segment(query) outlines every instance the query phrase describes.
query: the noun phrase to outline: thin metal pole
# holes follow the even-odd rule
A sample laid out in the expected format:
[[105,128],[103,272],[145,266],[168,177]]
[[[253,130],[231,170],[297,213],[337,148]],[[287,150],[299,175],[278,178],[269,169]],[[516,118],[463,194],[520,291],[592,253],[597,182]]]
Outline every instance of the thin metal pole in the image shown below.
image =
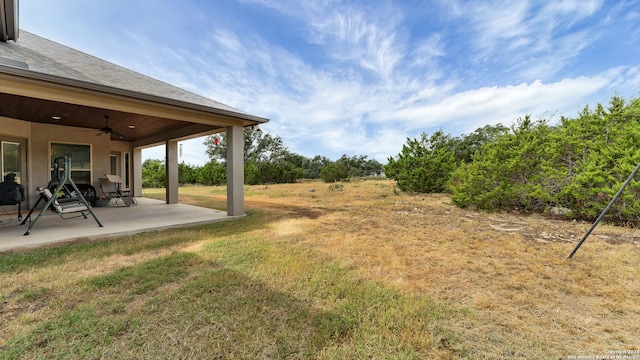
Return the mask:
[[619,198],[623,191],[628,185],[635,176],[640,169],[640,162],[636,167],[619,190],[603,211],[573,250],[567,258],[572,258],[573,256],[582,244],[610,209],[615,201]]

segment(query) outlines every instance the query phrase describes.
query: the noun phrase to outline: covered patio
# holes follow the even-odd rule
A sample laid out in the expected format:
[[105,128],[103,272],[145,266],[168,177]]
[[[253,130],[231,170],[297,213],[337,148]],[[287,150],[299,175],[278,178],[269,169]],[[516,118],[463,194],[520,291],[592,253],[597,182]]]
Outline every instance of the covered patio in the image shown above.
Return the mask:
[[[30,224],[19,225],[16,213],[10,216],[0,213],[0,252],[25,250],[40,247],[75,242],[100,240],[146,232],[204,224],[240,218],[241,216],[229,216],[226,211],[217,210],[184,204],[167,204],[163,201],[140,197],[136,199],[139,205],[129,207],[120,207],[110,206],[93,208],[94,212],[104,227],[100,227],[90,215],[85,219],[81,217],[69,219],[61,219],[59,215],[50,211],[40,218],[28,236],[23,235]],[[28,210],[23,212],[23,217],[27,214]],[[37,211],[31,217],[37,216]]]
[[[75,158],[72,166],[75,179],[98,188],[99,179],[107,174],[118,175],[124,180],[123,188],[140,197],[142,190],[142,149],[165,144],[166,186],[166,203],[178,203],[178,141],[216,134],[227,134],[227,174],[228,196],[227,213],[232,216],[243,214],[244,146],[243,128],[267,123],[268,119],[253,115],[80,52],[21,30],[20,39],[13,42],[0,42],[0,140],[4,146],[14,146],[16,155],[3,151],[2,158],[15,165],[10,169],[3,165],[2,176],[12,171],[26,188],[28,197],[50,181],[53,158],[62,154]],[[34,204],[32,197],[25,200],[28,205]]]
[[[40,218],[29,236],[23,236],[27,226],[17,226],[18,222],[0,225],[0,251],[22,247],[31,247],[85,239],[89,240],[145,231],[237,218],[244,215],[244,128],[267,123],[268,119],[248,113],[41,37],[18,28],[18,0],[4,0],[5,7],[0,7],[0,19],[6,19],[0,38],[0,171],[1,181],[22,186],[24,195],[11,197],[1,205],[14,212],[21,206],[24,214],[38,201],[37,188],[54,188],[58,179],[54,177],[56,159],[69,158],[70,180],[94,191],[94,198],[104,194],[99,185],[102,179],[112,175],[122,178],[121,188],[141,200],[136,208],[94,208],[97,216],[105,226],[101,229],[92,218],[63,220],[53,213]],[[214,135],[226,135],[227,201],[226,212],[178,204],[179,173],[179,141]],[[165,202],[160,202],[142,198],[142,149],[158,145],[165,145]]]

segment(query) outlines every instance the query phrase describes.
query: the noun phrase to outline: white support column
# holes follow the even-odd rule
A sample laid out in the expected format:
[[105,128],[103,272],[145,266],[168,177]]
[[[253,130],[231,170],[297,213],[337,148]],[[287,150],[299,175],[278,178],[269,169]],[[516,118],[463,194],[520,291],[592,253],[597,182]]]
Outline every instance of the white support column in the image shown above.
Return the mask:
[[179,184],[178,165],[178,141],[170,140],[165,143],[166,149],[165,163],[166,169],[166,204],[174,204],[178,203],[178,188]]
[[230,216],[237,216],[244,215],[244,132],[242,126],[231,126],[226,129],[227,137],[227,214]]
[[131,168],[132,174],[132,184],[133,196],[142,196],[142,148],[134,148],[132,152],[132,170]]

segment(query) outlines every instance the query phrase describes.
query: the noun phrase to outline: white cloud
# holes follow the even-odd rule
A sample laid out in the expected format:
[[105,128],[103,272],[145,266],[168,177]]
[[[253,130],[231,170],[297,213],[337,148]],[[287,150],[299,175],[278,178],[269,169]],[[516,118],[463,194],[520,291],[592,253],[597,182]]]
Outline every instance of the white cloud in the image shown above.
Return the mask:
[[419,107],[410,107],[398,112],[399,117],[403,119],[410,129],[417,129],[427,127],[446,127],[451,132],[457,132],[468,133],[486,124],[493,124],[502,123],[506,125],[513,123],[515,119],[529,114],[538,117],[556,113],[572,116],[580,109],[575,106],[583,99],[589,98],[608,86],[612,81],[601,75],[592,77],[581,77],[573,79],[566,79],[553,83],[543,83],[539,81],[511,86],[499,86],[485,87],[455,94],[439,102]]
[[510,1],[495,0],[467,2],[463,5],[459,2],[441,2],[443,6],[449,10],[451,16],[462,19],[465,25],[470,24],[468,32],[471,39],[470,43],[477,52],[470,57],[476,62],[496,65],[503,64],[507,71],[517,74],[523,79],[530,81],[538,78],[551,79],[580,55],[581,51],[597,39],[592,27],[582,31],[576,24],[595,14],[601,8],[602,0],[579,1],[573,0],[557,1],[546,3],[516,0]]
[[398,64],[405,58],[406,46],[406,32],[401,25],[404,19],[402,11],[389,1],[376,2],[374,6],[363,6],[359,4],[336,0],[296,1],[246,0],[246,2],[256,3],[273,9],[300,22],[305,28],[306,39],[309,43],[321,45],[329,56],[342,64],[341,66],[354,66],[360,69],[366,69],[383,81],[387,81],[391,79]]
[[341,61],[351,62],[371,71],[384,79],[389,78],[398,62],[403,58],[404,47],[403,42],[399,41],[398,26],[402,19],[402,15],[389,6],[384,6],[373,8],[353,7],[340,7],[328,10],[320,16],[310,19],[311,36],[310,41],[323,45],[331,54],[335,58]]
[[566,22],[565,26],[569,26],[572,24],[572,20],[577,21],[590,16],[597,12],[602,7],[602,0],[565,0],[561,1],[555,1],[546,3],[541,12],[541,17],[546,18],[550,17],[555,19],[562,18],[564,23]]

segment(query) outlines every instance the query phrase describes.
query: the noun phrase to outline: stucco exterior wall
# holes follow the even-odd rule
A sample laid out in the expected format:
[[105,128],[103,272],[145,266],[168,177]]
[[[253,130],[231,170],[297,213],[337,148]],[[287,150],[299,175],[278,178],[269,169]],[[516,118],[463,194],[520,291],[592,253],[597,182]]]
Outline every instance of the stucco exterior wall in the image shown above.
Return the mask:
[[21,138],[28,138],[30,134],[31,130],[31,124],[30,122],[12,119],[0,116],[0,134],[7,136]]
[[50,143],[55,142],[91,145],[91,157],[92,186],[98,185],[98,179],[109,171],[110,147],[110,141],[107,135],[96,136],[97,131],[92,129],[82,129],[70,127],[45,124],[33,123],[32,127],[31,142],[32,155],[31,160],[33,175],[32,179],[42,187],[48,183],[50,175]]
[[96,189],[99,196],[100,194],[99,179],[110,172],[110,155],[112,151],[129,152],[131,157],[134,151],[128,142],[110,140],[109,136],[105,134],[96,137],[97,130],[47,124],[33,123],[12,119],[0,117],[0,136],[27,139],[27,152],[28,162],[26,187],[27,187],[29,207],[38,199],[34,195],[36,187],[45,187],[50,180],[50,144],[54,142],[76,144],[85,144],[91,146],[91,183]]

